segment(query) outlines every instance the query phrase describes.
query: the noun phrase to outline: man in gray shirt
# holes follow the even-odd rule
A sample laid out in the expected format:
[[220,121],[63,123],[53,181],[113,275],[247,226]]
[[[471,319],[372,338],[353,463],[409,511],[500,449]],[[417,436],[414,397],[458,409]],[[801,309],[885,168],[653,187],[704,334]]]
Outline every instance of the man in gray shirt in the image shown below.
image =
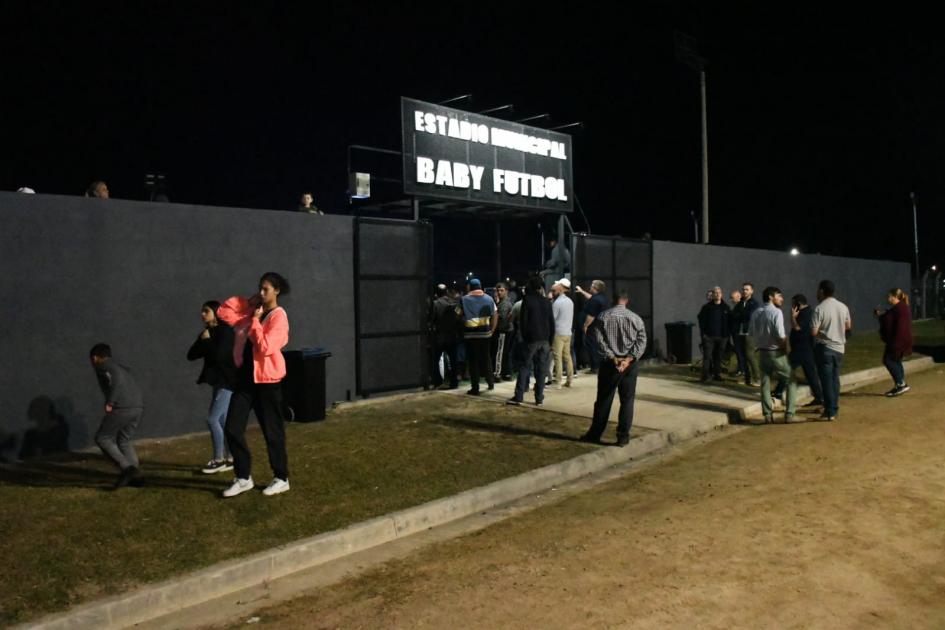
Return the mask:
[[573,329],[574,311],[574,305],[567,293],[570,288],[570,281],[566,278],[562,278],[552,286],[555,296],[552,307],[555,323],[555,336],[553,342],[553,357],[554,361],[553,382],[560,386],[565,379],[564,387],[571,387],[574,371],[571,354],[571,342]]
[[762,407],[765,423],[773,422],[773,403],[770,388],[771,376],[777,379],[779,389],[787,388],[787,407],[785,417],[785,423],[793,422],[796,409],[796,383],[787,356],[787,336],[785,332],[782,308],[784,298],[780,289],[769,286],[763,290],[764,306],[754,311],[751,316],[749,326],[749,333],[760,354],[761,388]]
[[592,424],[580,441],[598,444],[607,425],[615,393],[619,394],[620,404],[617,428],[617,446],[623,447],[628,444],[633,417],[634,400],[637,377],[637,366],[646,349],[647,338],[642,318],[621,303],[627,304],[629,297],[625,292],[618,295],[618,304],[597,316],[595,327],[588,333],[594,335],[601,363],[598,373],[597,393]]
[[105,398],[105,413],[100,427],[95,436],[96,443],[102,450],[120,469],[121,473],[114,487],[119,488],[126,486],[134,480],[138,472],[139,461],[132,441],[143,412],[144,405],[142,392],[132,376],[129,369],[113,360],[111,349],[107,344],[99,343],[90,350],[90,360]]
[[817,292],[818,305],[814,310],[810,329],[814,340],[814,352],[823,391],[824,408],[821,416],[822,420],[832,421],[836,419],[839,409],[840,375],[845,348],[846,337],[853,328],[849,310],[845,304],[834,298],[835,286],[831,280],[822,280],[819,284]]

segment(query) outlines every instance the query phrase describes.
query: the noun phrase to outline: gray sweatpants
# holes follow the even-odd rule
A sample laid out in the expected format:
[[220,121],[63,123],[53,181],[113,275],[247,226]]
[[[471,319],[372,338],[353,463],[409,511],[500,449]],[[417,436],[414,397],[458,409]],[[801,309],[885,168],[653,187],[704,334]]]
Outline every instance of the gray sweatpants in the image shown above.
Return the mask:
[[139,461],[132,442],[134,435],[143,412],[143,408],[133,408],[131,409],[116,409],[104,416],[95,437],[95,441],[102,451],[118,465],[123,470],[131,466],[138,467]]

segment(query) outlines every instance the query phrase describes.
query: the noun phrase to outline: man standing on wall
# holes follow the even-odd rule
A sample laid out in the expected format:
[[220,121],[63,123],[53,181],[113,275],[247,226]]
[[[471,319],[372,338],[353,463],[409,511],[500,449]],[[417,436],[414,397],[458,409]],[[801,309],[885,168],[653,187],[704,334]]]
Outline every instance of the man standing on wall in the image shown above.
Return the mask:
[[600,362],[594,335],[590,333],[595,322],[596,317],[610,306],[604,292],[606,288],[605,283],[600,280],[592,280],[590,292],[584,291],[579,285],[574,288],[587,300],[582,311],[583,322],[582,327],[582,333],[590,364],[589,374],[597,374]]
[[498,312],[493,298],[483,292],[480,280],[472,277],[468,282],[469,291],[461,300],[457,309],[462,319],[463,327],[463,335],[466,351],[471,383],[471,389],[466,392],[470,395],[480,395],[480,377],[485,377],[489,390],[495,389],[493,371],[490,366],[490,339],[498,326]]
[[625,293],[621,293],[615,306],[600,314],[592,333],[595,337],[601,360],[597,383],[597,392],[592,423],[589,429],[579,440],[599,445],[603,433],[606,428],[615,394],[619,394],[620,406],[618,417],[616,445],[622,447],[628,444],[633,418],[635,390],[637,379],[637,365],[646,350],[646,333],[642,319],[627,307],[629,296]]
[[744,358],[744,381],[746,385],[758,385],[760,377],[759,361],[755,346],[749,334],[749,325],[752,314],[758,307],[758,303],[753,297],[753,285],[746,281],[742,287],[742,298],[733,310],[732,320],[735,325],[734,335],[736,346]]
[[711,292],[711,300],[704,304],[698,315],[698,319],[702,342],[703,360],[701,382],[709,381],[710,368],[715,381],[722,381],[721,370],[722,354],[729,335],[729,309],[722,299],[722,289],[716,285]]
[[785,423],[793,422],[796,409],[796,383],[787,356],[787,337],[785,332],[783,314],[781,310],[784,298],[782,292],[777,287],[768,287],[763,291],[764,307],[754,311],[749,324],[749,333],[760,354],[762,410],[766,424],[773,422],[773,404],[770,385],[772,375],[778,380],[778,389],[787,389],[787,397]]
[[817,292],[818,305],[814,310],[811,322],[811,332],[814,342],[814,353],[823,392],[824,409],[820,419],[830,421],[836,420],[839,409],[840,375],[845,348],[846,337],[853,328],[848,306],[834,298],[835,290],[834,282],[823,279],[819,284]]
[[569,252],[563,244],[557,241],[556,237],[552,236],[549,240],[550,256],[543,269],[540,274],[544,286],[547,287],[550,281],[564,276],[566,272],[570,270],[571,258]]

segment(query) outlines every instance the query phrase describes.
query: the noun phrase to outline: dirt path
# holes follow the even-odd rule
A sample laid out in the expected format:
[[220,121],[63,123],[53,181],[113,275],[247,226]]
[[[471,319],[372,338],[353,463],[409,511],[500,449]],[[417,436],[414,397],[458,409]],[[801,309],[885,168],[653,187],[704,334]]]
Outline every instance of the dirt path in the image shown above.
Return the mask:
[[939,367],[912,379],[913,391],[893,401],[880,396],[886,382],[842,397],[838,422],[755,427],[671,461],[462,538],[440,544],[337,585],[254,614],[262,626],[324,628],[423,627],[427,628],[612,627],[786,628],[945,627],[945,370]]

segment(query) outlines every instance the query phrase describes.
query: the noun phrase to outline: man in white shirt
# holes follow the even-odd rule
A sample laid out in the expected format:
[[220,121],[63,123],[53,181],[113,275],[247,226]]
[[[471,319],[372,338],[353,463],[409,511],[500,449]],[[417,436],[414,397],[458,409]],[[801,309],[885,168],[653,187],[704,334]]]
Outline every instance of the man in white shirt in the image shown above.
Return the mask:
[[787,388],[787,398],[785,418],[786,424],[794,420],[796,405],[796,383],[787,356],[787,336],[785,332],[783,313],[781,309],[784,300],[782,292],[778,288],[769,286],[763,290],[764,306],[753,311],[749,324],[749,335],[760,354],[761,388],[762,409],[765,423],[773,422],[773,403],[771,395],[770,384],[772,376],[776,377],[780,389]]
[[822,280],[819,284],[817,292],[818,305],[814,310],[810,329],[814,340],[814,352],[823,391],[824,407],[821,420],[832,421],[836,419],[839,409],[840,374],[847,336],[852,329],[852,322],[849,310],[845,304],[834,298],[835,286],[831,280]]
[[573,329],[574,311],[574,303],[567,294],[570,289],[570,281],[566,278],[562,278],[555,283],[552,288],[556,297],[552,304],[555,326],[555,334],[553,344],[553,354],[554,360],[553,383],[559,387],[562,383],[563,377],[566,373],[565,387],[571,387],[574,373],[571,352],[571,341]]

